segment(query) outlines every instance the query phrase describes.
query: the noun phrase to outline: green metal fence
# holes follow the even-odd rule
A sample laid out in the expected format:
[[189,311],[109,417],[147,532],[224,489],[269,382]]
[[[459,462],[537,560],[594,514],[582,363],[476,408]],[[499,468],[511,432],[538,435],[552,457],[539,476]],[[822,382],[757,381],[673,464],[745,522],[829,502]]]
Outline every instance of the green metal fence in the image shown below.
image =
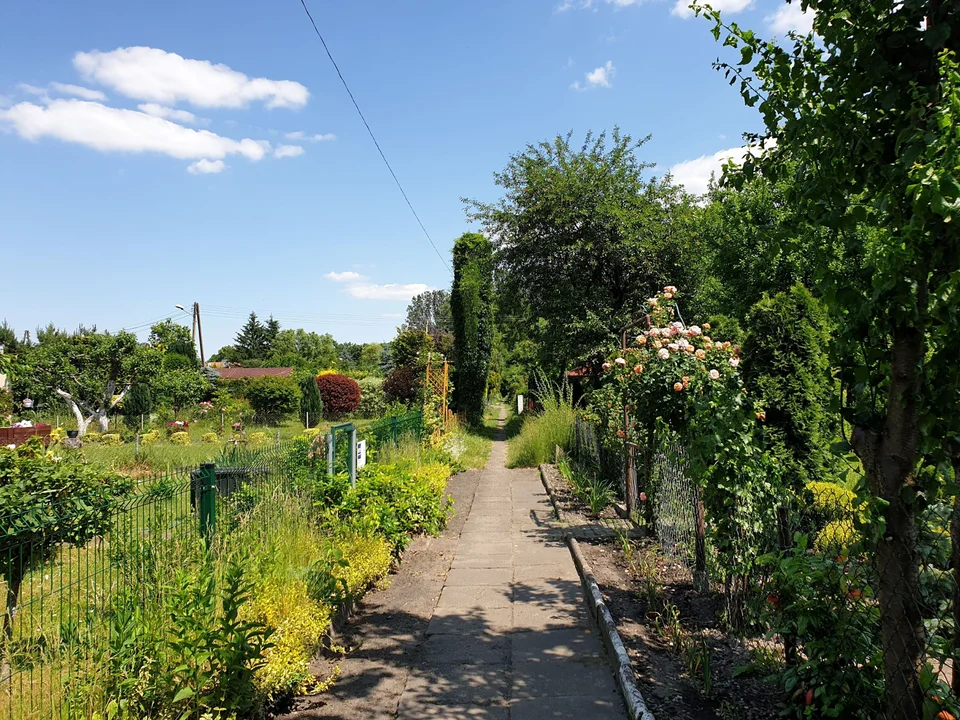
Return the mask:
[[360,432],[360,436],[367,439],[377,446],[390,442],[399,443],[404,437],[414,437],[418,440],[422,438],[423,430],[423,414],[419,410],[400,416],[385,418],[364,428]]
[[212,463],[139,479],[112,498],[75,498],[51,505],[43,512],[0,514],[0,596],[5,598],[0,639],[0,719],[89,718],[106,703],[97,695],[99,665],[111,653],[111,638],[118,617],[131,608],[152,608],[190,558],[204,560],[221,551],[240,522],[256,521],[258,532],[272,532],[283,523],[284,500],[296,494],[293,469],[289,465],[289,448],[278,444],[262,450],[233,452]]

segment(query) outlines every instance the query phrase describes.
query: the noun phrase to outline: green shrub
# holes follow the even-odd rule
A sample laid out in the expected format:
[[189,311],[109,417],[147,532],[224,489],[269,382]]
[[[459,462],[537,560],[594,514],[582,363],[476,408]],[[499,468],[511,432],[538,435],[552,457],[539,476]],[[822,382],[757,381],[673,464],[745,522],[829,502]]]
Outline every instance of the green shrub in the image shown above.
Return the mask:
[[806,288],[799,284],[772,297],[764,297],[750,309],[747,320],[748,331],[743,347],[743,368],[744,380],[765,410],[766,437],[772,453],[782,471],[785,484],[795,492],[811,481],[824,480],[833,461],[829,446],[834,435],[828,408],[834,384],[831,377],[827,351],[829,336],[826,312]]
[[301,421],[305,427],[312,427],[320,423],[323,417],[323,401],[316,383],[315,376],[309,375],[302,378],[299,382],[299,386],[301,394],[300,407],[300,413]]
[[299,406],[300,391],[295,381],[288,377],[265,376],[252,379],[246,386],[245,395],[257,416],[265,423],[276,423],[286,416],[296,412]]
[[743,339],[743,332],[737,319],[723,314],[719,314],[711,316],[703,328],[706,335],[719,342],[730,342],[733,344],[740,344]]
[[83,440],[85,443],[96,444],[101,442],[102,438],[102,434],[98,432],[94,431],[89,431],[83,435]]
[[108,446],[117,446],[123,444],[120,434],[116,433],[106,433],[101,436],[100,441],[103,445]]
[[191,442],[190,437],[188,432],[184,431],[178,431],[170,435],[170,443],[177,445],[189,445]]
[[255,446],[261,446],[267,444],[267,437],[266,433],[262,432],[253,432],[249,434],[247,439],[250,445]]
[[813,500],[811,508],[816,517],[826,521],[830,521],[852,517],[854,510],[855,493],[833,482],[810,482],[806,484],[806,488],[812,495]]
[[859,541],[860,537],[856,531],[852,519],[846,518],[832,521],[825,526],[817,533],[814,543],[814,550],[819,553],[835,554],[846,550]]
[[384,379],[370,376],[358,381],[361,393],[357,414],[363,418],[378,418],[384,415],[387,405],[386,395],[384,389]]
[[219,437],[217,433],[213,432],[208,432],[203,434],[201,439],[203,443],[210,444],[217,444],[219,441]]

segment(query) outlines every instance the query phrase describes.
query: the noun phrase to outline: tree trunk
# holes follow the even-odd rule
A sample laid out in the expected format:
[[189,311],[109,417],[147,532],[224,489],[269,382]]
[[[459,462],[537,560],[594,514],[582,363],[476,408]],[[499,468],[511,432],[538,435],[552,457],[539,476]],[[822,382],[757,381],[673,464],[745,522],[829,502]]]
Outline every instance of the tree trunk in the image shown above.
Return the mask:
[[18,599],[24,576],[24,571],[15,566],[11,568],[8,580],[6,603],[6,612],[4,616],[4,635],[7,640],[12,639],[13,633],[13,625],[17,609]]
[[109,432],[109,418],[106,410],[99,410],[94,417],[98,425],[99,432],[104,433]]
[[857,426],[852,433],[851,443],[863,463],[873,495],[886,502],[884,535],[877,541],[875,561],[877,569],[885,681],[885,720],[916,720],[922,716],[922,692],[918,674],[922,668],[925,638],[919,594],[919,558],[917,550],[917,527],[913,506],[903,489],[913,484],[918,440],[918,408],[917,401],[920,379],[919,369],[924,355],[923,333],[916,327],[895,328],[891,353],[891,375],[883,433]]

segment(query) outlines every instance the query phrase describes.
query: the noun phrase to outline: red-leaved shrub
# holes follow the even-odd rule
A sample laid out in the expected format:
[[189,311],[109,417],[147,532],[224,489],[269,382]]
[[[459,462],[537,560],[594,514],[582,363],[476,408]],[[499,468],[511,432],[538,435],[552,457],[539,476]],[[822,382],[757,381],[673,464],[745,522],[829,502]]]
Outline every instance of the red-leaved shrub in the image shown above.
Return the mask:
[[384,382],[383,389],[389,402],[398,401],[408,403],[415,399],[418,389],[417,377],[413,369],[406,365],[402,365],[394,369],[388,376]]
[[356,411],[360,403],[361,391],[357,382],[343,374],[326,374],[317,376],[316,380],[317,386],[323,401],[323,409],[324,417],[328,419],[334,419],[348,415]]

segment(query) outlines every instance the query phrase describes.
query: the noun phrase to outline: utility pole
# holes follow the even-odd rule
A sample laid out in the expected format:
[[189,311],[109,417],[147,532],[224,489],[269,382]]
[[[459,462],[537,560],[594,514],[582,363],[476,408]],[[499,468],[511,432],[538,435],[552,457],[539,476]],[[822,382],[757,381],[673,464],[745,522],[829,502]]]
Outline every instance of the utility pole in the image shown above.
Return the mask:
[[199,343],[201,366],[205,366],[205,357],[202,333],[202,329],[200,311],[200,307],[198,302],[194,302],[194,319],[197,331],[199,335]]

